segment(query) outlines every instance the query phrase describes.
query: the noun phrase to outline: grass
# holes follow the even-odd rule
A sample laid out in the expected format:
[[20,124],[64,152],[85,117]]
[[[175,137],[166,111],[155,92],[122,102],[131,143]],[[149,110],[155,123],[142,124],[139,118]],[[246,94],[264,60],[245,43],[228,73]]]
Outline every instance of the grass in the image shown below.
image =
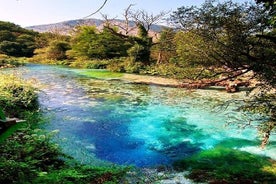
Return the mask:
[[255,155],[245,152],[228,148],[221,147],[217,147],[210,150],[206,150],[199,153],[188,158],[174,162],[174,168],[178,170],[190,170],[189,178],[197,182],[222,182],[231,184],[238,183],[264,183],[262,182],[271,183],[276,181],[276,162],[268,158]]

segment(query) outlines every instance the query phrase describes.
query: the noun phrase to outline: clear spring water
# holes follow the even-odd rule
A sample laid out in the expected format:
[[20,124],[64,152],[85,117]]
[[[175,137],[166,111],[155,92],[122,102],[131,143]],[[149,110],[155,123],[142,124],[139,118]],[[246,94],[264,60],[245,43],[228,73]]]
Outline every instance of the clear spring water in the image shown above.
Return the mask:
[[24,77],[34,78],[43,86],[39,100],[49,122],[43,128],[50,131],[59,130],[58,134],[54,137],[54,141],[58,143],[66,153],[85,163],[100,164],[106,164],[110,163],[135,165],[141,167],[147,167],[172,163],[174,160],[192,155],[203,149],[209,149],[219,145],[247,151],[268,156],[276,159],[275,135],[272,135],[270,143],[266,150],[261,150],[259,146],[260,142],[256,128],[238,128],[238,124],[243,124],[247,122],[256,123],[263,118],[257,115],[247,114],[236,110],[240,103],[231,103],[226,107],[221,105],[230,100],[245,98],[245,93],[228,94],[222,91],[204,90],[187,91],[183,89],[169,88],[147,85],[136,85],[116,80],[103,80],[88,78],[81,74],[81,70],[64,68],[54,66],[34,65],[29,65],[25,67]]

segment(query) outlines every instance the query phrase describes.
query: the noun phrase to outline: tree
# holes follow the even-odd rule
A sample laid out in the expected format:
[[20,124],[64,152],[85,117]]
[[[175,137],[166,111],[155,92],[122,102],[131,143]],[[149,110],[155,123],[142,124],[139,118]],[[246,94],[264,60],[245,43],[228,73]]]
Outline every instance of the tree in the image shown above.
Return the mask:
[[150,14],[144,10],[139,10],[133,11],[135,10],[130,10],[130,16],[132,19],[136,24],[138,26],[140,25],[144,27],[147,33],[148,33],[151,28],[154,24],[157,24],[164,20],[168,12],[162,11],[159,13],[155,15],[154,14]]
[[10,56],[14,56],[18,57],[21,56],[21,47],[19,43],[11,41],[2,41],[0,44],[0,53],[5,54]]
[[92,26],[80,26],[79,28],[78,26],[73,36],[72,37],[71,42],[72,48],[71,55],[76,56],[88,57],[88,58],[92,57],[91,52],[91,48],[90,46],[94,39],[95,41],[96,37],[96,33],[97,31],[96,27]]
[[0,42],[5,41],[12,41],[16,39],[15,35],[10,31],[6,30],[0,30]]
[[172,20],[185,32],[192,32],[197,35],[206,44],[206,48],[209,50],[207,59],[211,58],[221,66],[227,67],[231,73],[229,73],[230,78],[237,76],[237,73],[242,74],[250,71],[254,71],[256,75],[268,81],[272,84],[275,84],[275,75],[273,75],[276,66],[275,62],[276,62],[275,56],[276,46],[273,42],[257,38],[256,35],[263,35],[271,28],[265,23],[269,18],[268,14],[263,14],[264,9],[259,6],[251,4],[244,4],[240,5],[230,1],[221,3],[211,0],[212,1],[207,1],[200,7],[182,7],[172,14]]
[[275,26],[276,20],[276,4],[275,0],[256,0],[257,3],[261,4],[265,5],[264,6],[271,16],[270,22],[269,23]]
[[[267,144],[271,132],[275,130],[276,120],[275,116],[276,112],[275,93],[271,93],[270,87],[275,88],[276,78],[275,74],[276,68],[276,44],[273,38],[275,35],[275,31],[269,22],[274,16],[261,6],[245,3],[241,5],[230,1],[222,3],[212,0],[208,0],[200,7],[182,7],[173,13],[172,19],[177,26],[186,34],[195,34],[197,39],[186,40],[191,46],[196,48],[186,52],[195,54],[191,61],[194,59],[203,63],[209,62],[210,58],[218,66],[225,69],[224,73],[227,73],[227,77],[217,81],[210,82],[209,84],[223,80],[230,79],[234,79],[243,74],[252,71],[263,83],[263,87],[258,94],[254,94],[254,98],[248,102],[244,109],[255,112],[263,113],[269,117],[267,120],[259,125],[259,130],[263,135],[262,148]],[[203,49],[206,55],[205,59],[196,55],[195,49],[199,51]],[[189,54],[186,59],[189,59]]]
[[10,56],[23,57],[29,57],[33,56],[33,54],[35,47],[35,37],[38,33],[22,28],[19,26],[12,23],[0,21],[0,53],[2,53]]
[[157,54],[156,58],[157,62],[155,63],[160,64],[161,64],[169,62],[170,59],[175,57],[176,55],[176,46],[175,41],[176,31],[175,31],[171,28],[166,28],[160,33],[160,37],[152,50],[153,53]]
[[16,42],[20,44],[21,46],[21,53],[24,53],[24,56],[28,57],[32,57],[33,55],[33,53],[36,47],[35,44],[35,37],[31,35],[27,34],[22,34],[20,35],[16,38]]
[[148,36],[148,32],[142,24],[138,24],[138,32],[137,37],[133,37],[132,40],[134,40],[134,44],[132,48],[128,51],[129,55],[130,56],[134,58],[134,61],[140,61],[148,65],[150,62],[150,50],[152,46],[152,38]]
[[130,48],[130,44],[123,38],[120,35],[116,30],[117,29],[108,27],[110,28],[105,27],[100,33],[94,26],[82,26],[77,29],[77,30],[72,39],[72,48],[71,55],[74,56],[78,56],[85,57],[91,59],[98,58],[102,59],[106,59],[110,58],[127,56],[127,52],[126,51]]
[[[150,30],[154,24],[157,24],[164,20],[165,16],[169,13],[163,11],[156,15],[149,13],[143,10],[132,10],[133,4],[130,4],[124,13],[125,20],[123,22],[119,22],[114,19],[109,19],[105,16],[106,23],[105,27],[113,34],[120,37],[130,43],[132,46],[128,52],[129,56],[135,61],[139,61],[146,65],[151,64],[151,58],[150,60],[152,46],[156,44],[153,43],[153,39],[150,35]],[[113,31],[114,26],[118,28],[123,31],[117,32]],[[137,30],[137,35],[133,36],[129,34],[134,31]]]
[[66,52],[68,50],[71,48],[69,43],[64,41],[55,41],[51,42],[49,47],[47,49],[47,57],[48,59],[57,60],[62,60],[67,59]]

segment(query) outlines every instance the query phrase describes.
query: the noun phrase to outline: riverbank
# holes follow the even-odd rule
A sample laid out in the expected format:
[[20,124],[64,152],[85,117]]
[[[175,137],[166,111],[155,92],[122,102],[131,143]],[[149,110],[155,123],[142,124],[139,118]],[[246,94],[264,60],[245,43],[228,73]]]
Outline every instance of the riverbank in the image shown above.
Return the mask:
[[259,85],[259,81],[255,80],[249,80],[250,76],[245,76],[242,80],[234,81],[226,81],[219,83],[216,85],[209,85],[201,81],[194,81],[185,79],[181,80],[177,79],[167,78],[155,76],[144,75],[132,74],[124,73],[120,79],[121,80],[136,84],[156,85],[166,87],[182,88],[193,89],[200,89],[217,90],[221,90],[229,92],[248,91],[254,88],[258,83]]
[[179,87],[183,84],[182,83],[180,80],[167,78],[152,76],[143,75],[131,74],[123,74],[123,77],[122,75],[121,80],[126,81],[130,83],[140,84],[155,85],[167,87]]

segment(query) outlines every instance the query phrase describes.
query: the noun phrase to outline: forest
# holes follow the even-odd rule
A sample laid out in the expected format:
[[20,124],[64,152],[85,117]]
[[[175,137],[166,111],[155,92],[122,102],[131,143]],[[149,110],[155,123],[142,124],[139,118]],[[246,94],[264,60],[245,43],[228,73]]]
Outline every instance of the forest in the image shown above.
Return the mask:
[[[276,74],[276,3],[272,0],[256,1],[256,3],[235,3],[231,1],[222,2],[213,0],[208,0],[200,6],[183,6],[170,13],[164,12],[154,15],[142,10],[134,10],[131,4],[124,12],[125,19],[119,24],[107,17],[103,17],[105,23],[102,29],[88,25],[78,25],[70,33],[50,32],[40,33],[23,28],[13,23],[0,21],[0,71],[30,63],[64,66],[71,68],[86,69],[103,69],[111,72],[163,77],[178,80],[183,83],[178,88],[199,89],[207,88],[211,86],[224,86],[229,93],[237,92],[243,87],[249,89],[249,99],[239,101],[235,100],[228,103],[240,103],[244,104],[239,110],[265,115],[267,119],[256,126],[261,137],[259,143],[261,148],[265,149],[267,145],[276,143],[269,140],[271,136],[275,135],[276,115],[276,98],[275,94]],[[13,74],[0,73],[0,143],[0,179],[1,183],[62,183],[130,183],[134,181],[129,174],[134,168],[127,166],[99,167],[80,164],[62,152],[58,146],[50,141],[55,132],[46,133],[39,128],[44,120],[39,112],[38,89],[34,86],[32,81],[26,81]],[[214,152],[207,150],[189,158],[175,161],[172,167],[176,170],[181,171],[190,170],[189,178],[196,182],[221,183],[251,183],[276,182],[275,160],[260,157],[246,153],[219,147]],[[149,176],[140,174],[134,182],[142,183],[153,183],[158,180],[158,176]],[[151,32],[151,27],[165,20],[171,26],[164,26],[161,32],[153,36]],[[23,123],[7,126],[6,117],[24,119]],[[241,169],[239,163],[243,163],[250,169],[245,171]],[[253,126],[248,122],[243,122],[242,128]],[[229,160],[231,159],[234,166],[229,168]],[[135,27],[129,26],[134,22]],[[212,162],[211,166],[206,160]],[[136,34],[130,34],[135,30]]]

